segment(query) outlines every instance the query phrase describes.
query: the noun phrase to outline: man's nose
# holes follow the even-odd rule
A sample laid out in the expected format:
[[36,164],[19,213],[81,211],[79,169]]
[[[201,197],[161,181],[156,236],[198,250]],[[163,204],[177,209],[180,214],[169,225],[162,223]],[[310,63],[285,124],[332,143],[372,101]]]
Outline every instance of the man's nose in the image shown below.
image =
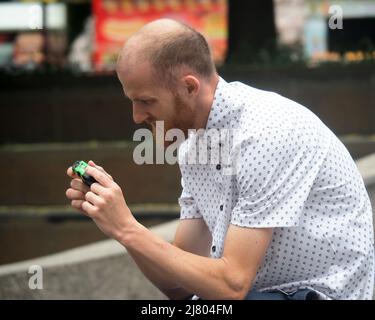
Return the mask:
[[138,106],[133,104],[133,119],[136,124],[140,124],[144,122],[147,118],[147,113],[143,112],[141,108]]

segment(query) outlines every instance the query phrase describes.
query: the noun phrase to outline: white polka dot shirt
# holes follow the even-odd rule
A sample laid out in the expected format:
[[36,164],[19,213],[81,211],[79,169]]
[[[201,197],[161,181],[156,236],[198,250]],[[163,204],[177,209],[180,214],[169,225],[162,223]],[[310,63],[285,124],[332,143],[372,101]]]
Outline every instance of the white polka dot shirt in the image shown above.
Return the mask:
[[[203,218],[212,235],[211,256],[218,259],[222,256],[226,234],[230,224],[251,228],[273,228],[273,237],[253,283],[253,289],[264,291],[278,289],[288,293],[298,289],[309,288],[317,291],[322,299],[371,299],[374,286],[374,242],[371,205],[362,179],[349,153],[337,137],[308,109],[277,94],[256,89],[238,82],[228,83],[220,78],[204,133],[191,134],[178,150],[183,189],[179,202],[181,209],[181,219]],[[187,159],[188,155],[201,153],[208,150],[208,161],[191,164]],[[210,130],[224,129],[225,134],[218,139],[209,137]],[[212,141],[207,148],[201,148],[198,143],[205,140]]]

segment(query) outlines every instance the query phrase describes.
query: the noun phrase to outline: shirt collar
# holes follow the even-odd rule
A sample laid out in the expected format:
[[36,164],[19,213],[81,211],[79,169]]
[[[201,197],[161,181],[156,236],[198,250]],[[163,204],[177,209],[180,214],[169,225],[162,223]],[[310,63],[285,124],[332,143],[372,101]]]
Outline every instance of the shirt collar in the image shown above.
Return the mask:
[[229,129],[231,108],[228,100],[230,99],[229,94],[230,93],[229,89],[229,85],[223,78],[219,77],[219,80],[215,92],[213,101],[206,125],[206,130],[213,129],[220,129],[225,128]]

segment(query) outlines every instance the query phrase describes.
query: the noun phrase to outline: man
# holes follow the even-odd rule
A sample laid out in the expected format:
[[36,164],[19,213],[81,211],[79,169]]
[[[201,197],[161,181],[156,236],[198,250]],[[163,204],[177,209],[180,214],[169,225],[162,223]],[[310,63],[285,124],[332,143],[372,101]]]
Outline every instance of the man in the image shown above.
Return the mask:
[[127,41],[118,59],[117,73],[125,93],[133,103],[133,118],[136,123],[147,123],[154,127],[157,120],[164,120],[165,130],[180,128],[188,139],[180,146],[180,160],[189,155],[190,141],[204,138],[205,133],[188,135],[188,129],[229,130],[229,139],[220,140],[216,147],[228,149],[229,161],[203,164],[181,164],[183,191],[179,201],[181,208],[181,219],[173,244],[167,243],[136,221],[127,205],[120,188],[106,172],[91,161],[87,170],[98,182],[87,188],[68,168],[68,175],[73,178],[67,193],[73,207],[92,218],[104,233],[120,242],[129,252],[147,278],[171,299],[186,299],[194,296],[203,299],[304,299],[312,298],[333,299],[370,299],[373,291],[374,264],[372,214],[368,197],[361,177],[347,150],[328,128],[312,113],[300,105],[276,94],[255,89],[240,83],[227,83],[217,75],[206,41],[198,32],[173,20],[162,19],[148,24]]

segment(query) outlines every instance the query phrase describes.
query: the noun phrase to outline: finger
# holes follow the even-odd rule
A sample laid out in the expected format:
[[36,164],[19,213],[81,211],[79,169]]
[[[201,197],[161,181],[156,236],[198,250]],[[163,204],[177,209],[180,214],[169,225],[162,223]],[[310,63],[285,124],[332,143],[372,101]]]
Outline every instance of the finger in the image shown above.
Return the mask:
[[67,175],[72,178],[75,178],[79,175],[77,175],[73,172],[72,167],[69,167],[67,170]]
[[81,179],[77,178],[75,179],[73,179],[70,184],[73,189],[80,191],[84,193],[86,193],[90,190],[88,186],[83,183]]
[[85,200],[72,200],[71,202],[71,206],[74,208],[79,210],[82,209],[82,205]]
[[94,193],[98,195],[103,195],[107,192],[107,188],[104,187],[98,183],[94,183],[90,186],[90,190]]
[[82,192],[81,191],[70,188],[66,190],[66,195],[68,199],[73,200],[85,200],[85,194]]
[[82,204],[86,201],[82,200],[72,200],[71,202],[71,206],[87,216],[88,216],[88,213],[86,212],[82,209]]
[[87,201],[84,201],[81,206],[82,210],[84,210],[87,214],[88,215],[93,218],[97,215],[97,209],[94,205]]
[[97,163],[96,165],[94,161],[90,160],[88,162],[89,165],[94,167],[98,167],[98,166]]
[[85,200],[72,200],[71,202],[71,206],[77,209],[80,209],[82,204],[84,201]]
[[112,176],[105,171],[104,168],[94,163],[95,162],[91,160],[88,162],[90,166],[95,167],[110,177],[111,180],[113,181],[113,180]]
[[105,173],[106,173],[104,169],[102,169],[104,168],[100,166],[95,163],[93,162],[95,161],[90,160],[88,163],[90,166],[95,167],[101,171]]
[[87,201],[94,205],[95,206],[101,206],[99,205],[103,204],[103,199],[101,197],[90,191],[86,193],[85,197],[86,201]]
[[90,175],[94,177],[101,185],[105,187],[109,187],[111,186],[113,182],[109,176],[98,169],[96,167],[88,166],[85,172]]

